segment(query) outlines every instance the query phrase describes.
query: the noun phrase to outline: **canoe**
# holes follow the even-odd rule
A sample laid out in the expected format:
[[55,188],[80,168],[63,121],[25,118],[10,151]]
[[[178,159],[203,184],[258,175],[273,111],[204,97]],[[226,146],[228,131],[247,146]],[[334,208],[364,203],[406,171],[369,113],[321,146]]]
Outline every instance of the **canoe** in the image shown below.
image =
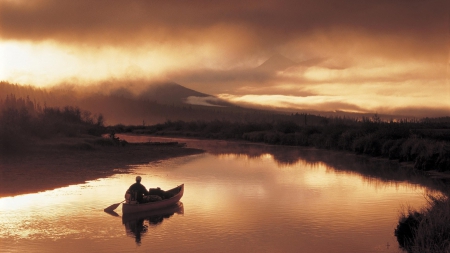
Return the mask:
[[124,224],[141,220],[147,220],[151,221],[153,217],[160,217],[165,218],[163,219],[169,218],[175,214],[184,214],[184,208],[183,203],[179,201],[179,202],[172,205],[168,207],[159,209],[141,212],[130,213],[126,213],[122,215],[122,223]]
[[174,205],[182,198],[184,191],[184,184],[181,185],[176,187],[165,192],[173,195],[171,198],[165,199],[158,201],[139,204],[133,204],[123,203],[122,206],[122,213],[124,214],[129,213],[142,212],[147,211],[156,210],[168,207],[172,205]]

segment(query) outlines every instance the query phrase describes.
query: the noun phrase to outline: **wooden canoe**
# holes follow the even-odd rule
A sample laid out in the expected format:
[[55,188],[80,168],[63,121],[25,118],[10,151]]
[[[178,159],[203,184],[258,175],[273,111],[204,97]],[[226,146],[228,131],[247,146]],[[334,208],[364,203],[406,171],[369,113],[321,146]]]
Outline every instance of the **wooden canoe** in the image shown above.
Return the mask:
[[181,185],[176,187],[165,192],[170,193],[174,195],[170,198],[161,200],[162,201],[151,202],[139,204],[128,204],[126,203],[122,204],[122,213],[124,214],[131,213],[148,211],[160,209],[168,207],[174,205],[182,198],[184,191],[184,184]]
[[164,218],[168,218],[175,214],[183,214],[184,212],[184,207],[182,201],[168,207],[159,209],[142,212],[128,213],[123,214],[122,219],[122,223],[124,224],[132,222],[135,222],[142,219],[149,220],[150,220],[154,217],[156,217],[160,216]]

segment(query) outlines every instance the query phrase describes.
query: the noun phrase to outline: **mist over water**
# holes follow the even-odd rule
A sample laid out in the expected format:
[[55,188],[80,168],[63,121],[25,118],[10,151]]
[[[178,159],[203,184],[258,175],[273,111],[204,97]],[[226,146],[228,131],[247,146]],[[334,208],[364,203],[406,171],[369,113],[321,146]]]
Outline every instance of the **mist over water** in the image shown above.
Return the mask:
[[[423,206],[426,201],[424,196],[434,190],[424,187],[428,183],[406,174],[391,172],[392,164],[378,161],[366,161],[332,152],[262,145],[242,144],[220,141],[185,140],[189,147],[203,147],[208,153],[133,166],[132,174],[118,174],[114,176],[44,192],[0,198],[0,242],[5,252],[144,252],[152,251],[161,252],[399,252],[394,232],[401,209],[407,206],[415,208]],[[184,183],[185,193],[178,206],[160,213],[149,213],[134,217],[123,217],[120,206],[116,211],[116,217],[103,212],[103,208],[122,200],[125,191],[134,181],[136,174],[143,177],[142,184],[148,188],[157,187],[168,189]],[[147,141],[149,137],[121,136],[129,141]],[[364,172],[374,170],[370,166],[379,166],[379,172],[371,174]],[[152,141],[165,140],[150,137]]]

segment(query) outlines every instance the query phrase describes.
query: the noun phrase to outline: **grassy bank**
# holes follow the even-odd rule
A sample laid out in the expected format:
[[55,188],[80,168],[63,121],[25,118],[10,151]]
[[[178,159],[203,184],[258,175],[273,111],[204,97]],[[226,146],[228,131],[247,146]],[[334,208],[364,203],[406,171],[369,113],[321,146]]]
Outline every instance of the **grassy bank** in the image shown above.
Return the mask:
[[436,170],[442,172],[450,171],[450,117],[409,121],[408,120],[383,122],[377,117],[357,119],[333,118],[323,118],[317,120],[318,116],[314,116],[314,121],[308,119],[311,115],[292,115],[289,120],[265,122],[260,122],[202,121],[186,122],[182,121],[168,122],[151,126],[116,126],[115,130],[121,132],[131,132],[141,134],[161,135],[233,140],[243,140],[278,145],[287,145],[313,147],[325,149],[350,151],[354,153],[386,158],[403,162],[410,162],[414,164],[414,168],[422,171]]
[[420,211],[414,210],[409,210],[403,214],[395,231],[399,245],[410,253],[446,253],[450,252],[450,198],[442,196],[437,198],[429,197],[428,205]]

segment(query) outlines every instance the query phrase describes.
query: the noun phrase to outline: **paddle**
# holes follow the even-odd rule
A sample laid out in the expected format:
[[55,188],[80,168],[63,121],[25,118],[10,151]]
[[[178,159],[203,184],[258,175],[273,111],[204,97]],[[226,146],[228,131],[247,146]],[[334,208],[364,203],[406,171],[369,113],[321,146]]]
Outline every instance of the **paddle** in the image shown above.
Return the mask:
[[106,213],[113,216],[118,217],[120,217],[119,214],[118,214],[114,211],[105,211],[105,213]]
[[119,203],[113,204],[110,206],[104,209],[105,212],[110,212],[116,209],[121,203],[125,202],[125,200]]

